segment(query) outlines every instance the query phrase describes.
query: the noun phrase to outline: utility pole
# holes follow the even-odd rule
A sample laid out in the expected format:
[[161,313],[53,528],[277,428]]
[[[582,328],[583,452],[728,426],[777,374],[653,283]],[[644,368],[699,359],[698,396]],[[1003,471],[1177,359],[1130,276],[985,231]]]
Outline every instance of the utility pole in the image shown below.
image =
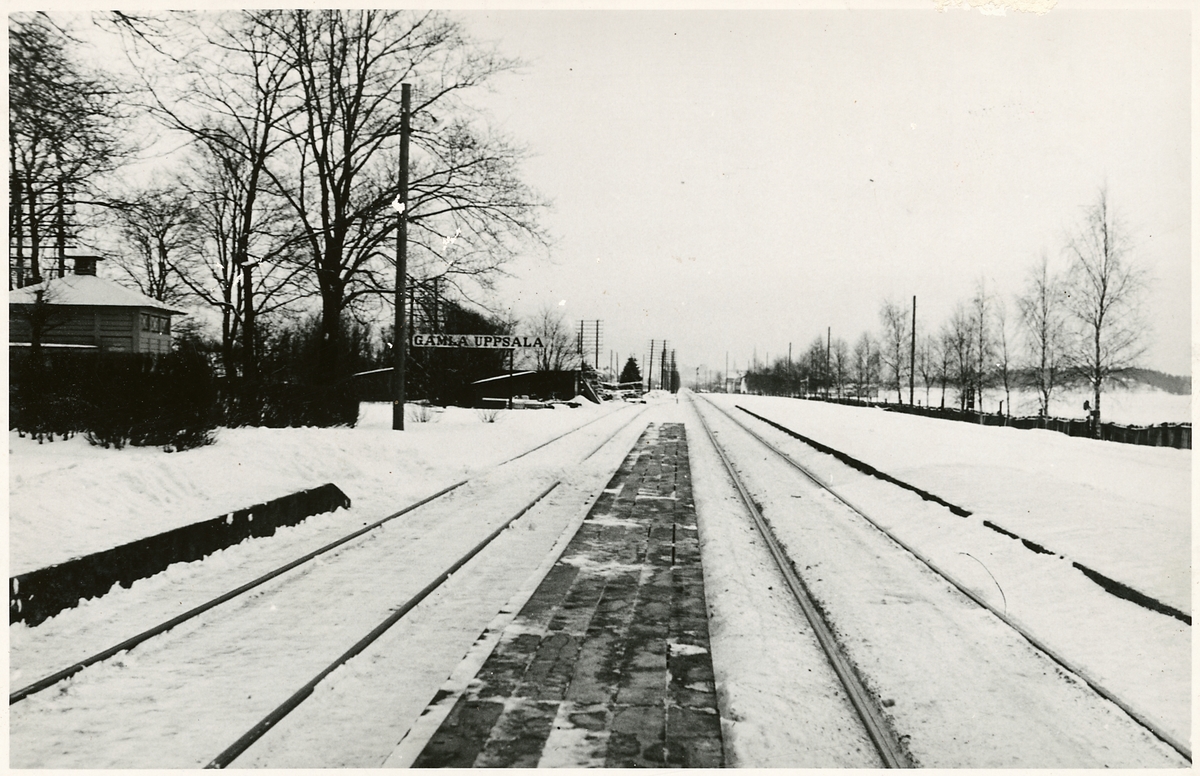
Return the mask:
[[915,365],[916,316],[916,295],[913,296],[912,315],[911,340],[910,355],[910,407],[914,404]]
[[831,327],[827,327],[827,347],[825,365],[826,399],[830,398],[831,379],[830,359],[831,341]]
[[254,332],[255,328],[252,283],[252,268],[257,263],[247,260],[242,264],[243,328],[243,376],[247,381],[252,383],[257,381],[257,363],[254,348]]
[[650,343],[650,356],[646,371],[647,379],[647,392],[652,390],[653,367],[655,340],[652,339]]
[[669,390],[669,386],[667,380],[666,366],[667,346],[668,342],[664,339],[660,352],[660,390]]
[[405,408],[405,360],[408,336],[408,329],[406,325],[405,304],[408,182],[411,88],[406,82],[402,87],[401,126],[399,164],[399,194],[395,204],[398,214],[396,245],[396,275],[394,336],[393,407],[393,430],[404,430]]
[[789,341],[788,350],[787,373],[787,388],[789,396],[793,394],[792,354],[792,343]]

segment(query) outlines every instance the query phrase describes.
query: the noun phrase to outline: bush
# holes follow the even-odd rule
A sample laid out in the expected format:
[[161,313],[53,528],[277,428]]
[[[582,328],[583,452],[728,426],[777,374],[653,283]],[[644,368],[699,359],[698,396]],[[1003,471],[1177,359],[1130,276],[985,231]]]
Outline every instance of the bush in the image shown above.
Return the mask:
[[126,446],[161,446],[167,453],[211,444],[216,425],[286,427],[355,425],[359,404],[348,384],[321,386],[292,382],[251,384],[229,379],[218,381],[206,354],[191,348],[162,355],[90,352],[44,351],[38,356],[10,348],[10,427],[45,442],[82,432],[93,445],[120,449]]
[[428,423],[436,418],[433,408],[428,402],[421,401],[413,404],[408,407],[408,416],[410,420],[416,423]]
[[100,446],[122,448],[126,443],[138,446],[160,446],[168,452],[190,449],[211,443],[217,422],[215,381],[211,367],[202,354],[190,351],[171,353],[156,357],[148,354],[104,354],[89,382],[95,398],[90,404],[86,430],[89,441]]
[[241,426],[292,427],[315,426],[319,427],[352,426],[358,421],[358,401],[349,385],[310,385],[299,383],[277,383],[257,384],[236,380],[228,380],[220,387],[220,401],[225,425],[232,427]]
[[77,352],[10,355],[10,425],[21,433],[52,441],[56,434],[67,438],[75,433],[85,433],[91,443],[104,447],[159,446],[168,451],[183,450],[210,443],[216,423],[216,396],[212,370],[204,355],[193,352],[161,355],[93,352]]
[[501,410],[497,408],[476,408],[475,413],[483,423],[495,423],[500,415]]

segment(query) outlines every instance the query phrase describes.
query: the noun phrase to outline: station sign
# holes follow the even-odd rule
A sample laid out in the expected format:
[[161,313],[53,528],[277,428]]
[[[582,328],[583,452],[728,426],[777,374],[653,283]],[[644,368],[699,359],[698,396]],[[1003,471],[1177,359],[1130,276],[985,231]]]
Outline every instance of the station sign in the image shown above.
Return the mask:
[[412,333],[409,344],[414,347],[500,349],[512,350],[519,349],[542,349],[546,347],[542,339],[538,336],[482,334],[444,334]]

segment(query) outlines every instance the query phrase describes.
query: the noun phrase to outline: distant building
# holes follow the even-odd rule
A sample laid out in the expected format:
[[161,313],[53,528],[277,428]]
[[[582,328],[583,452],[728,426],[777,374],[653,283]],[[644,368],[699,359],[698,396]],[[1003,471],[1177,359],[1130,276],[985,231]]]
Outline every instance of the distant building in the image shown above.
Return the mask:
[[[582,379],[578,370],[561,370],[535,371],[531,370],[499,375],[475,381],[471,384],[474,394],[475,407],[492,407],[505,406],[516,397],[537,400],[570,400],[590,389]],[[587,396],[595,402],[599,397]]]
[[171,317],[183,312],[108,280],[97,277],[95,273],[96,257],[78,257],[75,261],[75,273],[54,277],[9,292],[9,347],[30,346],[35,328],[41,329],[40,343],[47,346],[98,349],[103,351],[165,353],[171,350]]

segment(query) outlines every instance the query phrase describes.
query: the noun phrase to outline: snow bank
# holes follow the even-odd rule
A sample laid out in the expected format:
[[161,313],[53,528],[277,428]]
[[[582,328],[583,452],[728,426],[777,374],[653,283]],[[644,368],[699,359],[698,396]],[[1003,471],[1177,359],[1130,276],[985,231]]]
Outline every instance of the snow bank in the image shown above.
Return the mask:
[[568,412],[520,412],[520,423],[506,422],[511,411],[500,411],[494,422],[485,422],[473,408],[432,408],[427,422],[416,422],[410,414],[404,433],[391,430],[391,404],[363,404],[357,428],[219,429],[213,446],[167,454],[156,448],[105,449],[92,446],[82,437],[42,444],[9,432],[9,537],[10,575],[37,569],[328,482],[338,485],[350,498],[357,514],[382,516],[480,468],[500,462],[537,443],[624,405],[598,405],[588,402]]

